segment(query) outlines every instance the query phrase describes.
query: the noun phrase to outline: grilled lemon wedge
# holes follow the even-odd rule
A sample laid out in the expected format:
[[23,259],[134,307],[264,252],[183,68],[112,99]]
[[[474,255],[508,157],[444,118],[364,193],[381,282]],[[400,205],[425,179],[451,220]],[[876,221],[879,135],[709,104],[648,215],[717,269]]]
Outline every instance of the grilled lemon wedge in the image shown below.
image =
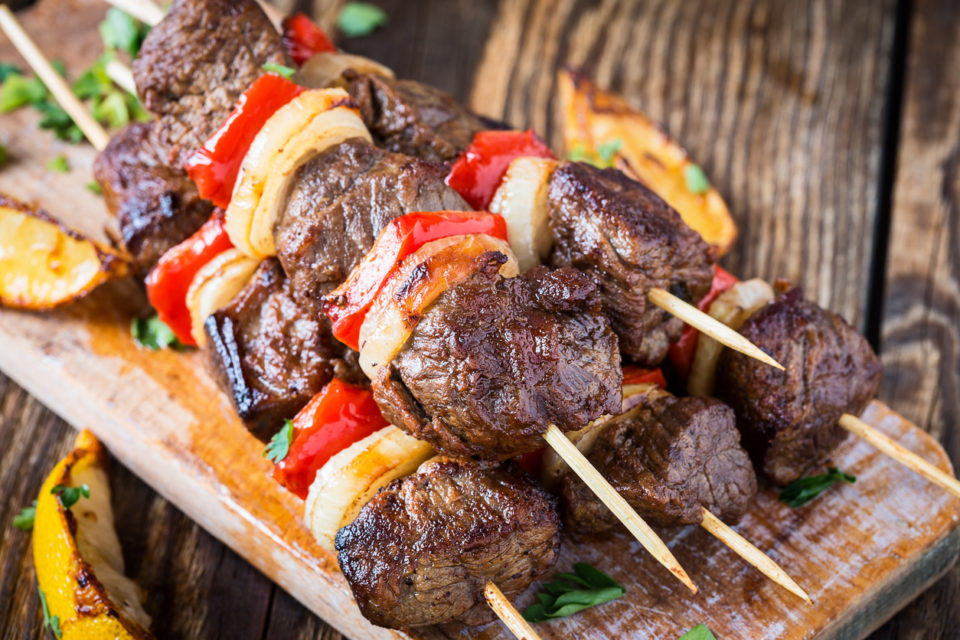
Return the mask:
[[103,447],[89,431],[83,431],[77,437],[74,450],[57,464],[44,483],[37,501],[33,532],[33,551],[40,590],[45,599],[47,616],[54,628],[61,631],[61,638],[93,640],[112,638],[141,640],[154,638],[149,631],[150,618],[142,608],[138,586],[124,575],[124,564],[119,540],[115,531]]

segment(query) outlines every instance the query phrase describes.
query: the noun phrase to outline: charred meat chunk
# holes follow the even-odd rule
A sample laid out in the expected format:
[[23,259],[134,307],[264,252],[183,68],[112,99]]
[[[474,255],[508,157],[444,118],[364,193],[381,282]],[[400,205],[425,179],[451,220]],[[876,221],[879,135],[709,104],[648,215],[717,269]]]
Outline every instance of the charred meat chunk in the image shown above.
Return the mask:
[[[718,400],[688,397],[678,398],[663,392],[648,395],[633,409],[601,426],[602,431],[587,456],[595,467],[645,520],[657,526],[675,526],[701,523],[703,507],[726,521],[735,522],[741,518],[757,490],[756,476],[747,453],[741,446],[733,411]],[[585,533],[600,533],[615,527],[617,520],[576,475],[569,473],[561,481],[565,523],[573,530]]]
[[513,465],[491,469],[444,459],[424,464],[417,474],[395,481],[380,491],[360,512],[355,520],[336,534],[339,564],[365,617],[377,625],[401,629],[452,622],[474,625],[490,621],[494,616],[484,602],[483,588],[491,580],[508,596],[521,592],[554,564],[560,547],[559,520],[554,499]]
[[878,390],[882,365],[866,340],[839,316],[804,299],[802,290],[794,288],[783,293],[751,316],[739,331],[787,369],[783,372],[728,349],[717,364],[717,386],[720,397],[733,407],[744,442],[758,469],[779,484],[786,484],[798,478],[843,440],[847,433],[836,424],[843,413],[860,414]]
[[160,117],[154,135],[157,145],[168,152],[167,162],[178,167],[221,126],[243,92],[264,72],[262,66],[267,63],[289,65],[281,38],[255,0],[175,0],[164,19],[150,31],[133,66],[136,85],[144,106]]
[[412,80],[401,80],[365,73],[347,71],[344,75],[348,91],[360,107],[362,117],[377,144],[388,150],[414,156],[426,161],[441,163],[452,162],[468,146],[477,132],[485,129],[498,128],[495,124],[477,115],[440,90]]
[[209,340],[208,358],[220,385],[231,398],[240,416],[254,436],[266,440],[282,426],[284,420],[291,418],[334,376],[356,382],[364,379],[356,360],[356,354],[333,338],[326,318],[319,310],[294,299],[290,284],[276,259],[268,259],[263,262],[245,287],[230,304],[211,315],[204,326]]
[[388,420],[414,436],[430,442],[437,450],[456,458],[503,459],[543,447],[541,435],[551,423],[565,431],[579,429],[602,414],[620,412],[622,375],[617,341],[601,311],[595,285],[586,276],[572,269],[535,268],[516,278],[502,278],[497,272],[501,261],[492,259],[480,271],[442,294],[426,311],[406,345],[372,385],[377,402]]
[[274,229],[279,258],[295,289],[301,297],[317,300],[342,282],[370,249],[383,228],[394,218],[414,211],[468,210],[466,203],[443,182],[444,173],[434,166],[411,157],[384,151],[358,137],[328,149],[303,165],[298,171],[286,206]]
[[129,126],[113,137],[107,146],[96,158],[93,169],[95,177],[102,190],[108,209],[117,216],[122,241],[141,275],[147,273],[166,251],[195,232],[212,215],[213,205],[200,198],[194,185],[183,170],[170,167],[157,153],[150,141],[152,123],[137,123]]
[[596,168],[584,163],[562,162],[552,176],[548,186],[548,208],[554,247],[550,260],[553,266],[572,266],[585,272],[595,281],[600,291],[604,311],[619,339],[622,352],[641,366],[655,367],[665,358],[669,344],[679,338],[683,323],[647,301],[647,292],[654,287],[662,288],[691,303],[696,303],[710,290],[713,274],[713,258],[708,246],[699,235],[684,223],[677,212],[650,190],[617,170]]

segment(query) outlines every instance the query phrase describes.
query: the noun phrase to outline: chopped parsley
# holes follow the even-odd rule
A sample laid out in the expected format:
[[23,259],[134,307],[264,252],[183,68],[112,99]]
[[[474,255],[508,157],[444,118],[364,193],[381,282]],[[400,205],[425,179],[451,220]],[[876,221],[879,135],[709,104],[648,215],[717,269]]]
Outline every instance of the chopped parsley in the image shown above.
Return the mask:
[[706,193],[710,188],[710,184],[702,168],[695,164],[689,164],[684,169],[684,177],[686,185],[688,191],[696,195],[700,195]]
[[623,141],[619,139],[614,139],[598,144],[594,152],[584,144],[578,144],[571,148],[567,155],[567,159],[574,162],[583,162],[602,169],[612,167],[614,157],[619,150],[623,147]]
[[707,626],[703,624],[698,624],[676,640],[716,640],[715,636]]
[[91,192],[97,195],[102,195],[103,193],[102,189],[99,184],[95,181],[91,181],[84,186]]
[[531,622],[540,622],[550,619],[569,616],[584,609],[605,603],[623,596],[626,590],[608,575],[586,563],[575,563],[573,573],[564,573],[556,574],[556,579],[543,585],[543,591],[537,594],[538,602],[527,608],[523,613],[524,618]]
[[779,499],[792,508],[796,508],[804,505],[817,497],[837,482],[855,483],[855,476],[842,472],[837,468],[831,467],[826,474],[805,477],[796,480],[787,485],[780,490]]
[[369,35],[374,31],[388,22],[388,17],[385,11],[379,7],[367,2],[347,2],[338,14],[337,27],[343,35],[349,38],[361,37]]
[[131,333],[138,346],[150,350],[161,350],[169,347],[178,350],[186,348],[177,338],[173,331],[156,314],[149,318],[135,318],[131,325]]
[[99,29],[104,45],[108,50],[112,49],[124,51],[132,57],[136,57],[145,38],[151,28],[118,8],[110,8],[106,15],[106,19],[100,24]]
[[90,498],[89,486],[85,483],[78,487],[68,487],[64,485],[56,485],[51,490],[51,494],[57,496],[62,506],[68,510],[79,501],[80,497]]
[[71,168],[68,160],[64,154],[60,154],[48,162],[46,166],[47,169],[58,173],[68,173]]
[[0,142],[0,167],[6,164],[8,157],[8,153],[6,147]]
[[264,451],[263,456],[277,464],[286,458],[294,438],[294,431],[292,421],[288,419],[280,430],[271,439]]
[[261,66],[266,71],[271,72],[289,79],[296,73],[296,69],[276,63],[269,62]]
[[33,527],[35,518],[37,501],[35,499],[29,507],[24,507],[17,516],[14,517],[13,522],[14,527],[23,531],[31,531]]

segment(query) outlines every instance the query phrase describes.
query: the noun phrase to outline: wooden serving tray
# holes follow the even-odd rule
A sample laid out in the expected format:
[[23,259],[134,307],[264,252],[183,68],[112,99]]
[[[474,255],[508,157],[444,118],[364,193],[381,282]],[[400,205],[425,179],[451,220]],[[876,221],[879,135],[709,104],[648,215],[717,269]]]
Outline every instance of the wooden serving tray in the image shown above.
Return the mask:
[[[566,570],[575,561],[587,561],[613,575],[627,590],[625,598],[537,628],[544,638],[674,638],[697,623],[706,623],[720,639],[841,639],[864,637],[944,573],[960,555],[960,501],[851,437],[838,449],[832,463],[857,476],[857,484],[838,487],[805,508],[792,510],[779,502],[772,487],[764,488],[738,530],[779,562],[816,601],[809,607],[759,574],[697,526],[661,532],[700,589],[699,596],[692,596],[624,533],[603,541],[578,541],[566,535],[557,570]],[[409,637],[369,625],[360,614],[333,557],[318,547],[301,521],[303,504],[269,478],[270,465],[262,456],[263,446],[244,430],[228,401],[205,372],[200,353],[148,352],[136,348],[129,335],[130,319],[146,310],[143,295],[134,282],[113,283],[68,308],[44,314],[0,310],[0,369],[75,426],[91,428],[121,462],[320,616],[353,639]],[[49,133],[36,131],[36,115],[23,111],[0,117],[0,140],[11,153],[11,163],[0,172],[0,191],[37,204],[69,224],[101,238],[110,220],[101,199],[86,190],[94,151],[57,143]],[[47,53],[76,63],[75,70],[93,59],[100,50],[95,28],[102,15],[102,5],[91,0],[47,0],[24,19]],[[866,421],[944,469],[951,469],[947,455],[932,438],[877,401],[863,414]],[[481,629],[435,628],[414,634],[420,638],[510,638],[504,626],[494,623]],[[67,175],[53,174],[42,168],[58,153],[66,153],[74,170]],[[0,60],[13,58],[7,42],[0,43]],[[531,602],[535,588],[515,601],[520,608]]]

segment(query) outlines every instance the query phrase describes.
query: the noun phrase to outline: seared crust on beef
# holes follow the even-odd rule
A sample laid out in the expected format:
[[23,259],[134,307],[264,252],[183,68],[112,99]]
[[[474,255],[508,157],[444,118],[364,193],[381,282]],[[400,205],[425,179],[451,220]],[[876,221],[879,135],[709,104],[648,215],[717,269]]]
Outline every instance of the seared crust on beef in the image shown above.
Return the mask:
[[487,256],[480,257],[489,261],[480,272],[443,293],[424,314],[405,347],[372,385],[376,400],[388,420],[449,456],[479,459],[503,459],[543,447],[541,435],[551,423],[565,431],[581,428],[601,414],[620,412],[622,374],[616,338],[600,311],[596,288],[586,276],[572,269],[549,270],[539,266],[516,278],[502,278],[497,272],[500,262]]
[[597,283],[603,303],[603,309],[619,339],[622,352],[641,366],[654,367],[664,359],[669,344],[679,338],[683,323],[647,301],[647,290],[660,287],[693,304],[709,291],[713,275],[713,258],[708,246],[697,233],[688,227],[674,210],[653,192],[617,170],[596,168],[584,163],[562,162],[552,176],[548,188],[550,225],[555,244],[550,260],[553,266],[572,266],[585,272]]
[[123,244],[131,256],[138,271],[143,274],[149,271],[166,250],[184,240],[198,229],[212,215],[213,205],[200,198],[194,185],[184,171],[168,166],[150,142],[152,123],[138,123],[130,125],[112,137],[108,145],[96,158],[93,169],[95,178],[101,187],[108,209],[117,216]]
[[412,80],[402,80],[347,70],[344,75],[348,84],[347,89],[360,107],[363,119],[378,146],[433,162],[444,163],[452,161],[468,146],[477,132],[485,129],[498,128],[497,123],[481,118],[440,90]]
[[254,435],[265,441],[282,426],[284,420],[291,418],[334,376],[356,382],[364,380],[353,352],[332,338],[328,319],[317,309],[294,300],[290,285],[276,259],[267,259],[260,265],[247,285],[230,304],[211,315],[204,326],[211,346],[207,351],[210,364],[222,388],[231,397],[239,415]]
[[264,71],[261,67],[267,63],[290,65],[281,38],[255,0],[176,0],[164,19],[150,31],[133,66],[136,85],[144,106],[159,116],[159,125],[154,133],[158,147],[168,152],[167,162],[178,167],[222,125],[239,97]]
[[[741,518],[757,490],[756,476],[746,451],[741,447],[733,410],[717,400],[690,397],[678,398],[665,393],[646,396],[639,405],[605,425],[588,455],[594,466],[645,520],[657,526],[675,526],[701,523],[703,507],[723,519],[734,524]],[[565,523],[573,530],[585,533],[600,533],[618,524],[613,515],[575,475],[568,473],[561,481]]]
[[465,210],[470,209],[458,194],[443,183],[444,173],[437,167],[408,156],[384,151],[359,138],[353,138],[325,151],[299,168],[286,206],[274,229],[279,258],[299,297],[318,300],[344,280],[370,249],[384,227],[395,218],[414,211]]
[[843,413],[860,414],[877,391],[881,376],[881,364],[867,341],[839,316],[803,299],[803,291],[795,288],[782,294],[752,315],[740,330],[742,334],[782,364],[787,370],[782,372],[731,350],[726,350],[717,366],[717,386],[720,397],[732,406],[737,415],[737,423],[756,466],[778,484],[786,484],[800,477],[822,457],[830,452],[846,437],[846,432],[836,424]]
[[553,566],[560,546],[559,521],[554,498],[538,487],[514,465],[484,469],[475,465],[446,460],[426,463],[417,474],[398,480],[381,490],[361,511],[355,520],[336,534],[339,564],[365,617],[378,625],[401,629],[457,621],[471,626],[490,621],[494,616],[484,600],[483,588],[491,580],[509,597],[520,592]]

